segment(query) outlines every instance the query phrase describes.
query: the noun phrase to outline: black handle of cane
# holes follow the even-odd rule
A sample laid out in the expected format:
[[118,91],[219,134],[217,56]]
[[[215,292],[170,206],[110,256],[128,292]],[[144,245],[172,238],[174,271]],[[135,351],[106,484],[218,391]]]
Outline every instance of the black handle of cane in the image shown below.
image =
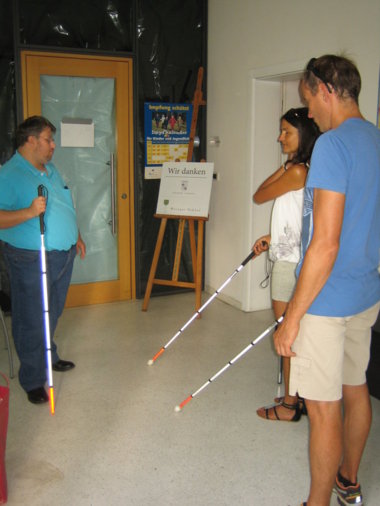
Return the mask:
[[[42,235],[44,232],[44,213],[42,213],[39,215],[40,225],[40,231]],[[42,184],[38,186],[38,196],[43,196],[44,194],[44,187]]]
[[254,251],[252,251],[245,259],[242,263],[241,265],[244,266],[256,255]]
[[[253,250],[246,258],[242,263],[241,265],[244,266],[255,256],[256,256],[256,254]],[[262,241],[262,245],[264,246],[267,245],[266,241]]]

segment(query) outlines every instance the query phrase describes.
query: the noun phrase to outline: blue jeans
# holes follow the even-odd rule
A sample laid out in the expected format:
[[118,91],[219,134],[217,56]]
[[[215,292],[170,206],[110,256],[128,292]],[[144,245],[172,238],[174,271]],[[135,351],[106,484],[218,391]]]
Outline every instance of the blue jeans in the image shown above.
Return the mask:
[[[46,381],[46,351],[43,309],[41,263],[41,255],[40,251],[15,248],[3,242],[3,252],[9,275],[11,288],[12,326],[12,331],[16,350],[20,361],[19,380],[22,387],[27,392],[44,385]],[[69,251],[46,251],[47,278],[52,361],[53,365],[59,358],[56,345],[53,339],[58,320],[62,314],[71,278],[76,249],[74,245]]]

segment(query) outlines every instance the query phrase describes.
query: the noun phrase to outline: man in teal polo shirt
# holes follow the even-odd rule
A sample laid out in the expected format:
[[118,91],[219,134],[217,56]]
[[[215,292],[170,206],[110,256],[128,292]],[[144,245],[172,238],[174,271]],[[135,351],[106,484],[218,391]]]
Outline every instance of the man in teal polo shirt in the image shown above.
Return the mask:
[[[33,116],[21,123],[16,132],[16,153],[0,170],[0,238],[11,284],[12,322],[12,329],[16,350],[20,361],[19,380],[21,385],[27,393],[29,401],[36,404],[47,402],[48,397],[44,387],[46,380],[46,370],[41,281],[40,249],[41,243],[39,215],[44,213],[50,327],[53,370],[63,372],[71,369],[76,366],[71,362],[60,359],[53,338],[58,319],[63,310],[72,273],[74,259],[77,252],[83,259],[85,255],[85,245],[81,238],[78,230],[75,211],[70,192],[51,160],[55,149],[54,135],[56,128],[47,119],[40,116]],[[44,188],[44,196],[38,196],[38,188],[42,184]]]

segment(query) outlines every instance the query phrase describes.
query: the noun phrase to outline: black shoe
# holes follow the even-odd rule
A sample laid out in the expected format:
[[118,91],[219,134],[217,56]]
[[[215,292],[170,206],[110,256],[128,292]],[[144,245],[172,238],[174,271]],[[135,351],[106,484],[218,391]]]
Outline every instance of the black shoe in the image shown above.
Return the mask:
[[74,362],[62,360],[58,360],[57,362],[52,365],[52,369],[55,371],[61,372],[65,372],[74,368],[75,366]]
[[6,315],[7,316],[11,314],[11,302],[10,298],[6,293],[1,290],[0,291],[0,306],[5,316]]
[[39,388],[34,389],[27,392],[28,400],[32,403],[37,404],[41,404],[49,401],[49,398],[44,388],[43,387],[39,387]]

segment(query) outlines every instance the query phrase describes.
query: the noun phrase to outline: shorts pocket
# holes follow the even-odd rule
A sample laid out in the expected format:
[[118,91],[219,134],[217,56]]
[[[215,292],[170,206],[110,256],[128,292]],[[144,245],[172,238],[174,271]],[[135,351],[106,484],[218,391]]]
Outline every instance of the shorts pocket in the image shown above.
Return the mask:
[[291,358],[291,366],[293,367],[297,367],[305,369],[310,369],[311,365],[311,359],[303,357],[296,356]]

